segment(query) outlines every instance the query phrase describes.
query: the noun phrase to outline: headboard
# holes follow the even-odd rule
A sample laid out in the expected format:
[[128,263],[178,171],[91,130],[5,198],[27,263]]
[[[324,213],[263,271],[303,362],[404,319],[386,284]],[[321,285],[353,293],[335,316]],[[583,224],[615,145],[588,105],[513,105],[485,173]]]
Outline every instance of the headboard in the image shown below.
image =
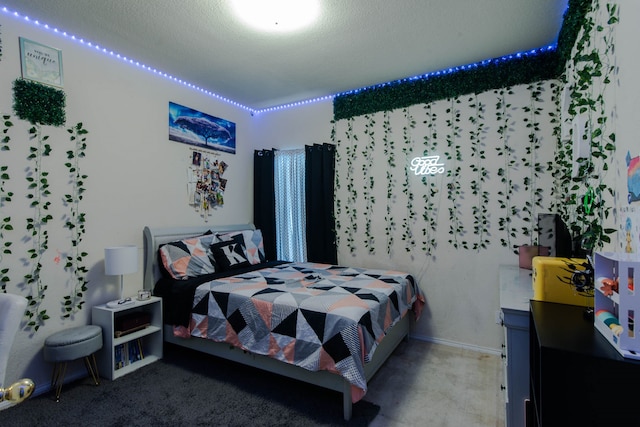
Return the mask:
[[156,283],[161,277],[160,269],[157,264],[158,257],[157,254],[159,246],[167,243],[185,238],[201,235],[209,231],[216,233],[221,233],[251,229],[255,229],[254,224],[235,224],[231,225],[218,226],[206,225],[186,227],[175,227],[159,228],[146,226],[143,231],[144,255],[144,289],[153,291]]

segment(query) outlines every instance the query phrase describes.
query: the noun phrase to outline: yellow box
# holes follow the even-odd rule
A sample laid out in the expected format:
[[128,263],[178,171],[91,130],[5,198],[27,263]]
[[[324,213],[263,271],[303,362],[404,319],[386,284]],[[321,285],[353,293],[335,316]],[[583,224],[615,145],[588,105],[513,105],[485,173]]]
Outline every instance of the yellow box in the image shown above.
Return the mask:
[[532,265],[534,300],[561,303],[589,307],[594,307],[593,288],[586,292],[578,292],[572,282],[572,277],[576,271],[584,271],[588,265],[587,259],[578,258],[567,258],[538,256],[533,258]]

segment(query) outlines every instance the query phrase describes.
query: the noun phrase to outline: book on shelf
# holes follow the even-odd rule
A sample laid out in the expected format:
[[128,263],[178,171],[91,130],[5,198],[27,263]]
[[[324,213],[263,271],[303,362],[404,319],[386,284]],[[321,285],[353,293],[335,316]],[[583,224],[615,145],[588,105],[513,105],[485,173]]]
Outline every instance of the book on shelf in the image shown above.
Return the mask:
[[117,370],[143,359],[144,356],[141,339],[127,342],[115,346],[114,351],[114,369]]

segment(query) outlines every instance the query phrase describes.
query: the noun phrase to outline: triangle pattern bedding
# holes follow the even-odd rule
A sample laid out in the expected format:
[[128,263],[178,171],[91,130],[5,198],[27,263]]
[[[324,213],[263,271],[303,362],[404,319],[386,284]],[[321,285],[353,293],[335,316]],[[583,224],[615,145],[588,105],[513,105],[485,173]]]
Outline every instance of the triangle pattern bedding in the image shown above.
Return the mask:
[[313,263],[286,263],[280,265],[209,281],[198,286],[195,290],[188,332],[191,336],[226,342],[254,353],[264,355],[314,371],[327,370],[340,374],[351,383],[353,402],[360,400],[367,390],[364,365],[373,355],[378,344],[389,329],[412,309],[418,317],[426,300],[412,276],[402,272],[345,267]]

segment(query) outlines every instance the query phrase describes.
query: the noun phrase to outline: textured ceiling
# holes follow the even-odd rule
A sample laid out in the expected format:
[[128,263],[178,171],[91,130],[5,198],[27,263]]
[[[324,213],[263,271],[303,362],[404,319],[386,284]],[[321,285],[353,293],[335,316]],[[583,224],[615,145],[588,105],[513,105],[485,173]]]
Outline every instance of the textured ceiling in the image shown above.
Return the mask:
[[62,30],[253,109],[260,109],[314,98],[440,70],[555,44],[568,0],[321,0],[320,19],[309,29],[288,34],[260,32],[246,27],[234,14],[227,0],[0,0],[0,7]]

